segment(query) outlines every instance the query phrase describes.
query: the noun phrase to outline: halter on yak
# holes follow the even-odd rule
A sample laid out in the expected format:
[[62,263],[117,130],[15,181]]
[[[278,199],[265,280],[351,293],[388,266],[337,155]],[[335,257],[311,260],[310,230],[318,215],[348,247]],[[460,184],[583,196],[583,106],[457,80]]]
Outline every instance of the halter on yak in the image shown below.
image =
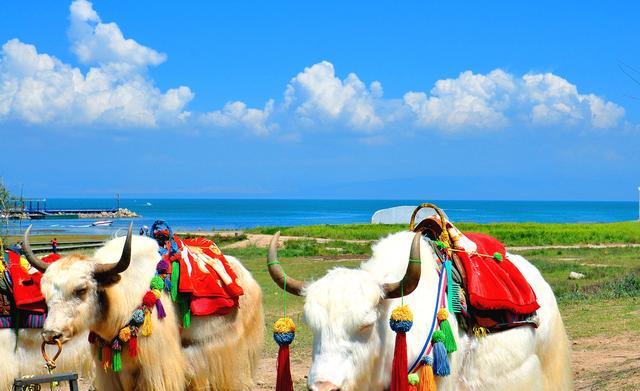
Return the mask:
[[[137,338],[152,335],[152,327],[151,314],[155,307],[158,319],[164,319],[166,314],[161,298],[163,291],[178,305],[181,313],[182,328],[190,327],[192,314],[197,316],[216,315],[225,315],[238,306],[238,299],[243,293],[242,288],[235,283],[237,277],[214,242],[204,238],[182,239],[175,235],[167,223],[163,221],[156,221],[148,234],[158,242],[160,259],[156,266],[155,276],[150,281],[149,288],[142,298],[141,303],[133,312],[129,320],[111,341],[106,341],[92,331],[89,334],[89,342],[98,345],[98,358],[105,370],[111,368],[115,373],[122,370],[122,350],[127,346],[130,357],[136,357],[138,353]],[[116,264],[100,264],[96,266],[95,278],[125,271],[128,267],[131,260],[132,225],[130,225],[121,257]],[[42,272],[49,266],[34,255],[29,246],[29,229],[25,232],[24,243],[25,255],[30,264]]]

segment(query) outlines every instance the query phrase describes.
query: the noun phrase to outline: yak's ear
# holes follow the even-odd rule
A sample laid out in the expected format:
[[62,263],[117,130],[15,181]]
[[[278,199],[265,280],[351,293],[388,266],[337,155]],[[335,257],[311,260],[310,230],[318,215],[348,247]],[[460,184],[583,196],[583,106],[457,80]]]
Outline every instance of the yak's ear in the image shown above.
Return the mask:
[[121,277],[119,274],[106,275],[104,274],[94,274],[94,278],[96,281],[98,285],[98,287],[107,287],[112,285],[120,281]]

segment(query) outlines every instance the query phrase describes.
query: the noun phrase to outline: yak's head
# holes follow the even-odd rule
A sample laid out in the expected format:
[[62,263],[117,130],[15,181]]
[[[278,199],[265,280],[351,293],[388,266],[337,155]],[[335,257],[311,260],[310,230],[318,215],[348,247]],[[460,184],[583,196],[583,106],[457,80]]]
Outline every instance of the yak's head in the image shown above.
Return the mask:
[[119,274],[128,268],[131,258],[132,227],[130,226],[120,258],[116,263],[108,264],[98,262],[90,257],[79,255],[71,255],[63,257],[51,265],[37,258],[30,247],[29,240],[30,226],[25,233],[23,248],[26,258],[33,267],[44,273],[41,282],[41,289],[48,306],[48,315],[43,327],[42,336],[45,341],[50,342],[57,340],[63,343],[67,341],[77,334],[91,327],[93,322],[99,317],[99,312],[104,310],[105,303],[104,294],[104,288],[117,282],[120,278]]
[[[271,241],[267,263],[270,274],[275,283],[292,294],[305,297],[304,312],[305,321],[314,334],[312,363],[308,376],[308,389],[314,391],[347,391],[361,389],[362,384],[369,384],[369,380],[364,376],[380,376],[374,373],[374,366],[383,358],[381,353],[389,327],[387,318],[388,304],[387,300],[410,294],[417,287],[421,272],[421,264],[416,262],[409,262],[404,277],[399,281],[391,283],[383,283],[371,272],[361,269],[336,268],[329,271],[325,276],[307,285],[285,273],[277,259],[277,247],[279,232]],[[420,260],[420,234],[416,234],[411,246],[410,259]]]

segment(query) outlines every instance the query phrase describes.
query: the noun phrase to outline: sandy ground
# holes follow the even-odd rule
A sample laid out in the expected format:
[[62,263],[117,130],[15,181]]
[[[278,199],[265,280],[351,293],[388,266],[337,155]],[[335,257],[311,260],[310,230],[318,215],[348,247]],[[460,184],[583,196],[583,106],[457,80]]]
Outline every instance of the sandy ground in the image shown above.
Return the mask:
[[[575,384],[575,390],[602,390],[623,391],[640,390],[640,346],[636,343],[638,340],[637,336],[629,335],[618,336],[612,335],[605,338],[581,338],[573,341],[573,369]],[[258,380],[255,390],[261,391],[274,390],[275,378],[275,357],[262,359],[259,367]],[[296,384],[296,390],[305,390],[306,375],[310,360],[292,361],[292,375]]]
[[[588,391],[602,390],[617,391],[640,390],[640,347],[637,343],[639,337],[632,335],[611,335],[604,338],[581,338],[573,341],[573,370],[575,382],[575,390]],[[276,357],[262,359],[259,366],[257,376],[256,391],[269,391],[275,389],[275,371]],[[306,375],[310,362],[310,358],[306,357],[302,359],[292,359],[291,368],[296,390],[306,390]],[[80,390],[89,390],[87,382],[81,382]]]

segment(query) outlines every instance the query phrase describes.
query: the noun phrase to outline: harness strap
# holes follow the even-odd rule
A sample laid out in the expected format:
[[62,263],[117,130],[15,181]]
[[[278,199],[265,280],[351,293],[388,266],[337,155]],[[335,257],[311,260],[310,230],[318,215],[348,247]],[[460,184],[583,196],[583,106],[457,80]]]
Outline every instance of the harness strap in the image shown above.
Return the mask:
[[424,344],[418,355],[416,359],[413,363],[408,369],[408,373],[412,373],[419,365],[423,356],[427,355],[430,353],[432,346],[430,343],[432,335],[435,330],[437,323],[437,314],[440,307],[443,302],[444,304],[446,293],[446,274],[442,268],[439,277],[438,288],[435,305],[431,326]]

